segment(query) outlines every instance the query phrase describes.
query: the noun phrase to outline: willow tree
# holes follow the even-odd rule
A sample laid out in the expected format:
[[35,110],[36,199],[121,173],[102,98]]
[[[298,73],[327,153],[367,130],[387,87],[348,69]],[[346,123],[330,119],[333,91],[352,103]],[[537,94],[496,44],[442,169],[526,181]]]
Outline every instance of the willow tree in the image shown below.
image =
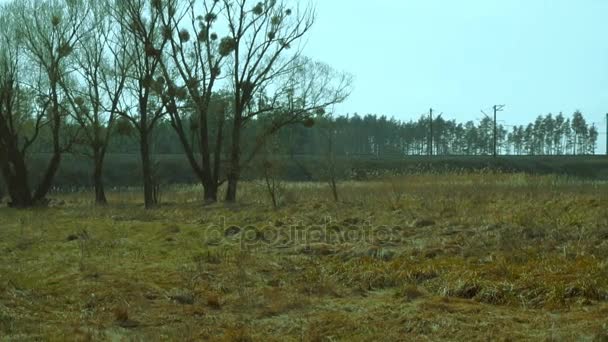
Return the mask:
[[103,179],[103,169],[105,157],[115,123],[131,62],[127,41],[123,36],[123,32],[108,14],[110,14],[109,1],[99,1],[92,4],[91,14],[87,19],[86,24],[82,27],[84,38],[70,58],[71,63],[75,66],[72,77],[62,80],[61,85],[66,91],[68,102],[72,110],[72,118],[80,127],[80,136],[78,140],[82,148],[78,150],[93,161],[92,179],[95,191],[95,203],[99,205],[107,204]]
[[[221,54],[231,56],[227,67],[233,91],[233,111],[227,180],[226,202],[236,202],[237,186],[242,168],[246,166],[251,158],[242,158],[243,146],[253,146],[251,150],[253,155],[263,145],[265,137],[274,133],[284,126],[296,122],[309,122],[315,114],[329,105],[343,101],[348,94],[349,78],[344,76],[329,80],[328,85],[323,86],[312,77],[315,65],[309,60],[301,57],[301,50],[298,45],[310,30],[315,20],[315,11],[311,4],[302,8],[298,6],[296,1],[269,0],[260,2],[241,0],[223,0],[225,20],[227,24],[228,35],[220,43]],[[269,123],[262,135],[257,137],[255,141],[242,141],[244,127],[251,121],[261,119]]]
[[[61,79],[65,76],[66,60],[82,37],[80,29],[88,12],[87,2],[71,0],[49,2],[24,0],[11,2],[2,9],[2,48],[0,54],[0,102],[0,166],[11,197],[11,204],[16,207],[28,207],[43,201],[51,188],[54,176],[58,169],[62,155],[69,147],[74,140],[68,139],[64,128],[68,111],[63,105],[65,93],[60,86]],[[51,143],[51,156],[38,184],[32,193],[31,189],[26,154],[43,129],[50,131]]]
[[3,178],[13,205],[19,207],[27,207],[33,205],[33,200],[28,177],[28,170],[25,160],[26,151],[36,139],[42,125],[43,115],[39,112],[34,121],[33,129],[28,132],[27,125],[33,118],[29,116],[22,100],[22,89],[19,84],[23,66],[21,62],[21,45],[14,33],[16,23],[12,6],[4,5],[0,17],[0,26],[5,28],[0,34],[0,166]]
[[226,10],[220,1],[191,1],[169,0],[166,6],[157,6],[161,11],[165,38],[169,41],[166,56],[162,61],[163,77],[156,85],[163,97],[172,126],[176,132],[191,167],[204,188],[204,198],[206,202],[216,202],[218,189],[222,181],[220,178],[223,135],[227,113],[227,106],[222,96],[215,94],[214,89],[221,80],[221,72],[224,62],[230,51],[225,44],[226,39],[220,39],[216,29],[217,18]]
[[[163,84],[161,65],[161,59],[168,40],[165,34],[161,17],[165,7],[170,5],[168,1],[156,0],[114,0],[112,7],[112,17],[120,26],[123,33],[122,37],[128,45],[126,49],[129,53],[129,58],[131,65],[127,73],[127,77],[122,98],[123,103],[117,112],[122,119],[122,123],[128,124],[137,135],[141,157],[145,207],[150,208],[158,204],[157,191],[157,182],[154,178],[150,147],[151,135],[156,125],[165,116],[164,104],[158,90],[158,84]],[[124,131],[125,127],[119,128]]]

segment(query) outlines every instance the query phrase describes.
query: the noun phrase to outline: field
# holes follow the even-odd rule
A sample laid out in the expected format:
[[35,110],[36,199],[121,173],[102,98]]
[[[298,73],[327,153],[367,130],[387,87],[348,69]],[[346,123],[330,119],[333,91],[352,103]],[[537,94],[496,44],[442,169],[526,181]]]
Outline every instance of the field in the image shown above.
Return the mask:
[[341,201],[335,204],[325,183],[284,183],[280,192],[281,208],[273,209],[263,186],[253,181],[243,184],[238,205],[201,206],[201,189],[193,186],[172,186],[163,192],[161,208],[143,211],[140,191],[109,192],[110,207],[93,207],[90,193],[55,194],[50,208],[18,211],[0,207],[0,340],[94,340],[137,341],[171,340],[190,341],[385,341],[487,340],[608,341],[608,182],[563,177],[485,172],[390,176],[375,180],[342,182],[339,186]]

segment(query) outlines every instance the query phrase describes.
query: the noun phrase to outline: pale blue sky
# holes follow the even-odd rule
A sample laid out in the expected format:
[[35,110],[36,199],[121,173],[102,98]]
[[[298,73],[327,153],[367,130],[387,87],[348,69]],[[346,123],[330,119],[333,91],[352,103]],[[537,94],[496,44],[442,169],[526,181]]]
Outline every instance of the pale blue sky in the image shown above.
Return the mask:
[[[355,76],[355,89],[348,101],[336,109],[340,113],[376,113],[403,119],[417,118],[432,106],[447,117],[461,121],[478,119],[483,115],[479,111],[495,104],[506,104],[505,112],[500,115],[506,124],[527,123],[540,114],[563,112],[569,116],[579,108],[590,121],[597,122],[601,132],[605,132],[605,115],[608,107],[608,0],[316,0],[318,18],[305,48],[305,54],[328,63]],[[605,135],[601,135],[599,143],[601,153],[605,150]]]

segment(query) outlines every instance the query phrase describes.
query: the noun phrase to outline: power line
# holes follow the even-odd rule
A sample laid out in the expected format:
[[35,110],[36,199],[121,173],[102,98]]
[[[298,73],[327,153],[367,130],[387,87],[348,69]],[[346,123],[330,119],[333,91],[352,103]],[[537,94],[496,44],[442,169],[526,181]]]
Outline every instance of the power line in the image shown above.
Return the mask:
[[[505,105],[494,105],[492,108],[494,117],[493,120],[493,156],[497,158],[497,112],[500,112],[504,110]],[[486,118],[490,119],[490,117],[486,114],[484,110],[480,110],[486,117]]]

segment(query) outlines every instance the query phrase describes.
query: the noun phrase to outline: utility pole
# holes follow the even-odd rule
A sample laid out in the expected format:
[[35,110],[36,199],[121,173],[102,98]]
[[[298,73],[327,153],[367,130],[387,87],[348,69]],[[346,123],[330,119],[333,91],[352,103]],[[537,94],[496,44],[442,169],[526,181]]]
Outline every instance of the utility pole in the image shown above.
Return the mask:
[[606,155],[608,155],[608,112],[606,115]]
[[494,124],[493,143],[493,156],[497,158],[497,112],[502,111],[505,106],[505,105],[495,105],[493,106],[494,114]]
[[429,148],[428,155],[432,156],[433,154],[433,110],[431,107],[430,112],[430,131]]
[[[492,108],[494,112],[493,125],[493,157],[497,157],[497,112],[502,112],[505,106],[506,105],[494,105]],[[486,114],[484,110],[480,110],[486,117],[486,118],[490,119],[488,115]]]

